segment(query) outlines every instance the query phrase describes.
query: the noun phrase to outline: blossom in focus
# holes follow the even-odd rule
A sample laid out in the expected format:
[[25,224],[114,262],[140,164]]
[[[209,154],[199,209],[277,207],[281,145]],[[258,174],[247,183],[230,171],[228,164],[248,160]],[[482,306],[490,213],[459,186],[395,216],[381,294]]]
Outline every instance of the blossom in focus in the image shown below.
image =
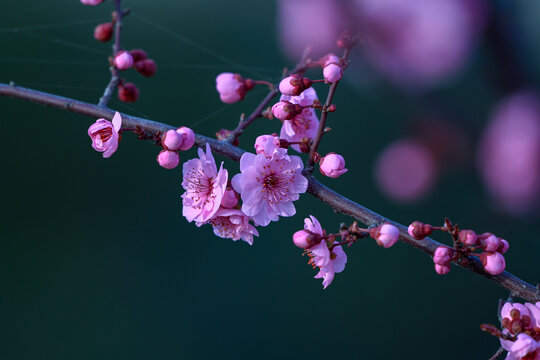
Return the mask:
[[168,130],[162,137],[162,144],[165,149],[175,151],[179,150],[182,144],[182,139],[183,141],[182,135],[177,132],[174,130]]
[[324,78],[327,83],[332,83],[340,80],[342,76],[343,72],[343,68],[341,67],[339,57],[333,54],[328,54],[325,58],[323,65],[323,74]]
[[535,94],[528,92],[519,92],[504,100],[498,105],[486,130],[480,142],[478,158],[478,167],[489,192],[500,207],[508,213],[515,215],[524,215],[538,208],[537,204],[540,197],[540,100]]
[[399,239],[399,229],[395,226],[389,223],[384,223],[377,227],[370,229],[370,236],[375,239],[378,245],[383,247],[388,248],[394,245]]
[[81,0],[81,3],[85,5],[89,5],[93,6],[101,4],[104,0]]
[[[290,142],[298,142],[305,138],[313,139],[316,135],[319,124],[318,118],[315,112],[312,108],[306,107],[297,115],[293,119],[284,121],[280,133],[280,138],[284,139]],[[298,96],[281,95],[280,101],[287,101],[293,104],[297,104],[303,107],[313,105],[313,103],[317,98],[317,94],[313,88],[308,88]],[[294,144],[291,146],[295,151],[301,152],[299,144]]]
[[433,257],[433,261],[435,265],[435,270],[439,275],[443,275],[447,274],[450,270],[450,263],[452,259],[454,254],[454,250],[446,246],[439,246],[435,251]]
[[230,209],[236,207],[238,203],[238,199],[236,193],[233,189],[229,188],[227,188],[223,196],[221,204],[221,207],[226,209]]
[[309,263],[315,267],[319,267],[319,271],[314,277],[318,279],[323,279],[322,285],[325,290],[332,282],[336,273],[339,273],[343,271],[347,262],[347,257],[341,246],[341,245],[336,246],[330,251],[326,241],[321,241],[320,243],[307,249],[307,252],[311,259]]
[[330,153],[320,159],[319,166],[320,172],[324,175],[332,178],[336,178],[347,172],[349,170],[345,166],[345,162],[344,157],[340,155],[335,153]]
[[180,146],[180,150],[184,151],[188,150],[194,145],[195,141],[195,135],[194,131],[190,128],[186,127],[181,127],[176,130],[176,132],[182,136],[182,145]]
[[119,139],[119,132],[121,128],[122,119],[120,114],[116,112],[111,122],[105,119],[101,118],[89,127],[88,134],[92,141],[92,147],[99,152],[103,152],[103,157],[108,158],[117,150]]
[[515,359],[540,360],[540,342],[535,339],[540,339],[540,301],[535,304],[526,302],[526,304],[506,302],[501,309],[500,317],[502,320],[503,334],[516,336],[516,340],[504,339],[500,339],[501,344],[504,349],[508,351],[507,359]]
[[536,341],[530,336],[524,333],[522,333],[517,335],[517,339],[515,341],[505,340],[501,339],[500,341],[503,348],[508,351],[507,357],[504,359],[509,360],[520,360],[525,358],[528,360],[540,360],[540,342]]
[[242,211],[235,209],[230,209],[220,208],[208,222],[213,226],[214,234],[223,238],[228,238],[236,241],[240,239],[252,245],[253,243],[253,235],[258,236],[259,234],[256,228],[249,223],[249,218]]
[[248,80],[243,79],[241,75],[237,74],[229,73],[220,73],[216,78],[216,88],[220,96],[221,101],[228,104],[237,102],[244,99],[247,92],[253,88],[253,82]]
[[297,156],[289,156],[285,152],[275,151],[272,156],[268,158],[263,154],[244,153],[241,158],[240,163],[241,174],[235,175],[232,180],[232,186],[240,194],[243,201],[242,210],[246,215],[252,217],[256,226],[266,226],[272,221],[277,221],[279,216],[292,217],[296,212],[293,202],[299,199],[299,194],[306,192],[308,183],[306,178],[302,175],[303,165],[301,158]]
[[262,135],[257,137],[255,143],[254,147],[256,151],[256,154],[261,154],[270,159],[274,154],[277,151],[281,153],[281,156],[286,155],[287,150],[280,148],[280,143],[278,137],[274,135]]
[[499,275],[504,271],[506,266],[504,256],[498,252],[484,252],[480,254],[480,260],[481,260],[485,270],[489,273],[493,275]]
[[304,223],[304,230],[297,231],[293,236],[293,241],[295,245],[301,248],[306,249],[321,242],[324,232],[318,220],[313,216],[311,214],[309,218],[305,218]]
[[214,216],[219,209],[227,184],[228,174],[222,163],[218,170],[209,145],[210,144],[206,144],[206,153],[201,149],[198,150],[199,158],[192,159],[184,163],[183,168],[183,179],[182,186],[187,191],[182,195],[183,203],[183,214],[189,222],[194,221],[201,223],[206,223]]
[[300,76],[293,74],[281,80],[279,85],[279,89],[281,93],[286,95],[297,96],[301,94],[301,93],[312,85],[312,81],[308,78],[304,78]]
[[404,139],[391,144],[381,153],[376,161],[375,168],[375,178],[382,192],[386,195],[394,200],[402,202],[411,202],[417,200],[430,191],[434,183],[437,173],[436,165],[433,156],[427,148],[413,140]]
[[160,166],[166,169],[172,169],[178,166],[180,160],[177,152],[164,149],[157,156],[157,160]]
[[120,70],[125,70],[133,66],[133,58],[131,54],[129,52],[125,51],[119,51],[115,56],[114,63],[116,67]]

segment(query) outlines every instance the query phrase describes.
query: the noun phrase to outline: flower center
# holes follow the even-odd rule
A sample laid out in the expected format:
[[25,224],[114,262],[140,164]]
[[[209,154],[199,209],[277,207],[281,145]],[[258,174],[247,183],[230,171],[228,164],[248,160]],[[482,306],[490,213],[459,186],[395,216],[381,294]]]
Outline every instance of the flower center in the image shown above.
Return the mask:
[[112,136],[112,128],[108,127],[109,128],[105,128],[98,131],[97,134],[100,138],[102,142],[107,142]]

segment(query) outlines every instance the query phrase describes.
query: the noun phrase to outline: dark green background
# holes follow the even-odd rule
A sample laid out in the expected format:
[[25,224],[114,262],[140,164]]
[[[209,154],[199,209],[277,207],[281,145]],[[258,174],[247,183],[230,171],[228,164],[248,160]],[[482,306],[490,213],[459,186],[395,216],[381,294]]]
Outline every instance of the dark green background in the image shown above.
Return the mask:
[[[253,246],[215,237],[209,227],[198,228],[181,217],[181,167],[167,172],[154,161],[159,149],[126,133],[113,158],[103,160],[92,148],[86,132],[92,118],[0,97],[2,142],[0,283],[0,359],[203,359],[212,358],[303,359],[354,358],[486,359],[498,349],[498,341],[478,330],[481,322],[496,322],[497,299],[507,297],[507,291],[472,273],[454,267],[448,276],[440,277],[434,272],[431,258],[401,243],[387,251],[368,239],[349,249],[347,267],[326,291],[290,239],[308,214],[316,215],[328,231],[335,231],[342,221],[351,222],[306,194],[297,203],[297,215],[262,228]],[[252,110],[264,93],[256,90],[242,103],[226,107],[218,99],[213,78],[221,71],[236,71],[257,79],[257,74],[276,81],[283,67],[293,65],[282,56],[276,38],[276,3],[269,1],[125,1],[134,13],[125,19],[125,48],[143,47],[160,67],[155,77],[147,79],[131,70],[124,75],[140,87],[141,99],[129,107],[113,99],[111,108],[176,125],[192,126],[197,132],[211,136],[220,127],[234,128],[240,114]],[[375,157],[388,143],[406,133],[410,119],[424,111],[424,97],[410,97],[384,85],[362,90],[344,83],[334,100],[339,109],[330,119],[331,132],[322,145],[323,152],[336,151],[345,156],[350,173],[338,179],[322,179],[327,184],[364,205],[404,224],[418,219],[437,224],[446,216],[479,232],[491,231],[511,241],[506,263],[512,272],[533,283],[539,279],[539,221],[508,219],[493,210],[475,170],[473,152],[468,167],[445,174],[430,197],[415,205],[398,205],[382,197],[371,175]],[[106,21],[112,6],[84,7],[76,0],[29,1],[3,1],[0,5],[0,79],[96,103],[109,77],[106,60],[111,48],[92,39],[93,25]],[[486,122],[492,105],[506,93],[492,84],[492,56],[481,43],[461,75],[449,85],[428,95],[457,108],[470,134],[475,137]],[[527,8],[524,0],[507,16],[523,27],[525,46],[538,39],[535,9]],[[249,150],[257,133],[278,131],[278,122],[259,119],[242,139],[241,146]],[[250,74],[199,48],[200,46],[250,69]],[[529,63],[538,59],[538,47],[529,47]],[[239,170],[236,164],[225,161],[231,175]],[[181,154],[183,161],[195,156],[195,149]],[[531,78],[536,78],[540,66],[532,66]]]

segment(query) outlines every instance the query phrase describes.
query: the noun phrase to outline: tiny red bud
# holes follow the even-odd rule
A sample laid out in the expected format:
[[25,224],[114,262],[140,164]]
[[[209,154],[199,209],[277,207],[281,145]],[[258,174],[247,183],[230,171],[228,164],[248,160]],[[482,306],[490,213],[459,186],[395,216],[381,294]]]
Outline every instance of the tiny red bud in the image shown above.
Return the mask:
[[132,49],[134,50],[130,50],[129,52],[132,57],[134,62],[137,62],[148,59],[147,58],[147,54],[144,50],[140,49]]
[[149,77],[153,76],[156,72],[157,70],[157,66],[153,59],[147,59],[143,60],[142,60],[135,63],[135,69],[144,76]]
[[332,104],[327,108],[327,112],[335,112],[336,110],[336,105]]
[[118,99],[124,102],[136,102],[139,96],[139,91],[135,84],[131,83],[126,83],[118,86]]
[[97,25],[94,30],[94,38],[99,41],[103,42],[107,42],[108,41],[112,38],[113,32],[113,24],[111,23],[104,23]]

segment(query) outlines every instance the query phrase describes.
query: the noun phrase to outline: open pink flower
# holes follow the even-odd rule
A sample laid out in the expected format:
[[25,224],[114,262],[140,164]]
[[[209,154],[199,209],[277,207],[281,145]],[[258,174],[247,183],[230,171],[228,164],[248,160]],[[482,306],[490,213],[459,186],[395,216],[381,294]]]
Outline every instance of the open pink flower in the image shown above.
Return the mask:
[[540,342],[536,341],[531,337],[525,333],[517,334],[517,338],[515,341],[505,340],[501,339],[500,341],[503,348],[508,351],[507,355],[506,360],[519,360],[528,355],[527,359],[537,360],[540,359]]
[[186,192],[182,195],[183,201],[183,214],[189,222],[194,221],[205,223],[209,221],[218,211],[227,185],[228,173],[223,167],[222,163],[218,172],[209,144],[206,144],[206,154],[202,149],[198,149],[199,159],[192,159],[184,163],[183,168],[183,180],[182,185]]
[[263,154],[244,153],[241,158],[240,163],[241,174],[235,175],[232,180],[233,187],[241,196],[243,201],[242,210],[246,215],[253,218],[255,225],[266,226],[272,221],[277,221],[280,216],[292,216],[297,212],[292,202],[298,200],[300,193],[306,192],[308,183],[306,178],[302,175],[303,165],[300,157],[287,155],[283,152],[275,151],[271,157],[267,157]]
[[103,158],[109,158],[118,148],[119,137],[118,133],[121,127],[122,120],[120,114],[116,112],[111,122],[105,119],[101,118],[89,127],[88,134],[92,141],[92,147],[99,152],[103,152]]
[[[312,108],[304,108],[301,113],[300,113],[290,120],[283,121],[283,125],[280,132],[280,138],[284,139],[291,142],[296,142],[301,141],[304,137],[312,139],[315,137],[319,125],[319,121],[315,112]],[[317,94],[313,88],[308,88],[298,96],[281,95],[280,101],[287,101],[293,104],[297,104],[301,106],[311,106],[317,98]],[[301,152],[299,145],[296,144],[291,146],[296,151]]]
[[209,222],[213,227],[215,236],[216,235],[223,238],[229,238],[235,241],[241,239],[250,244],[251,246],[253,243],[253,236],[259,236],[258,232],[254,226],[249,223],[249,218],[242,211],[235,209],[230,209],[220,208]]
[[310,257],[310,261],[309,263],[315,267],[319,267],[319,271],[314,277],[318,279],[322,278],[324,282],[322,282],[324,289],[331,284],[334,278],[335,274],[343,271],[347,262],[347,256],[340,245],[333,247],[331,252],[326,241],[321,241],[320,243],[309,248],[307,252]]

